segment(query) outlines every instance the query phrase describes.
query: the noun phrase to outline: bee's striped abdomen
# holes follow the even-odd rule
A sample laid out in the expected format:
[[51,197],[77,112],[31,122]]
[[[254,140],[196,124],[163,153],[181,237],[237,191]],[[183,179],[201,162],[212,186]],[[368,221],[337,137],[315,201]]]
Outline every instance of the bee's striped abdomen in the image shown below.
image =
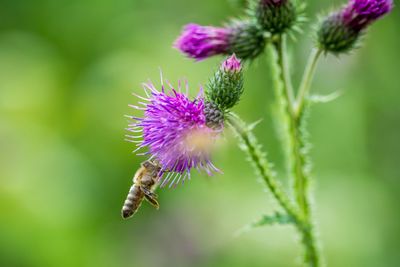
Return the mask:
[[138,209],[139,208],[144,197],[144,193],[141,191],[140,187],[134,184],[131,187],[128,194],[123,206],[122,211],[122,216],[125,220],[126,219],[132,216]]

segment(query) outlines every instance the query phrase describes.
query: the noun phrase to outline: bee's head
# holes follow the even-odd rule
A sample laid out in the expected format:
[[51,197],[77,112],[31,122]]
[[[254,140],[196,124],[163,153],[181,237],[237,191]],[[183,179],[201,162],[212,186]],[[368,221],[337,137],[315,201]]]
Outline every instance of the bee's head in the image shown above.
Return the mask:
[[161,170],[161,166],[158,163],[158,161],[152,160],[147,160],[141,163],[142,167],[146,168],[148,170],[160,171]]
[[152,167],[154,165],[150,162],[152,161],[147,160],[141,163],[141,164],[144,168],[148,169]]

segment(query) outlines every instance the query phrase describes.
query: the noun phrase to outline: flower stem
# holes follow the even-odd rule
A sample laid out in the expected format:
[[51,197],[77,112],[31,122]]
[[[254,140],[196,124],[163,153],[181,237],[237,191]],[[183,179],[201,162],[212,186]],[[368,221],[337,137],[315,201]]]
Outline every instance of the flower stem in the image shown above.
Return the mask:
[[275,89],[278,105],[280,105],[281,112],[286,112],[283,123],[286,123],[285,130],[286,128],[285,136],[287,136],[286,145],[288,165],[293,178],[294,192],[296,201],[300,209],[301,215],[304,219],[303,224],[297,224],[298,229],[302,235],[302,241],[305,247],[305,263],[313,267],[320,266],[320,258],[312,220],[310,202],[309,182],[310,178],[307,145],[305,141],[304,111],[305,99],[308,93],[310,86],[321,51],[316,50],[311,54],[299,91],[298,99],[294,101],[292,84],[286,54],[286,41],[283,35],[274,44],[275,53],[273,53],[272,62]]
[[278,57],[277,63],[281,68],[281,75],[282,75],[281,79],[283,82],[284,86],[283,90],[285,94],[287,101],[287,106],[289,114],[293,113],[293,107],[295,99],[294,98],[294,93],[293,89],[292,80],[290,76],[289,64],[288,61],[286,49],[286,35],[282,35],[277,41],[273,43],[277,53]]
[[301,226],[298,225],[298,228],[302,234],[302,241],[305,247],[306,247],[304,261],[307,265],[309,267],[318,267],[322,266],[321,259],[319,254],[319,250],[317,246],[317,240],[316,240],[314,227],[310,224],[307,224],[307,226],[300,229]]
[[261,151],[261,147],[256,138],[251,131],[251,127],[249,127],[236,115],[232,113],[228,113],[226,117],[227,121],[234,131],[241,142],[241,147],[248,155],[249,159],[253,166],[256,170],[258,174],[262,179],[278,202],[287,213],[294,218],[296,222],[302,222],[303,218],[292,204],[286,194],[281,188],[280,184],[276,181],[275,174],[271,169],[271,164],[266,160],[265,153]]
[[299,122],[296,118],[294,111],[293,91],[291,81],[286,55],[286,40],[283,36],[275,41],[273,46],[274,50],[271,57],[275,92],[276,96],[276,101],[281,114],[281,122],[283,125],[282,141],[283,141],[289,175],[293,181],[294,192],[295,198],[300,209],[306,217],[308,209],[307,199],[305,195],[307,183],[307,178],[303,170],[303,166],[306,162],[301,153],[302,146],[299,129]]
[[297,228],[302,235],[302,241],[306,249],[305,260],[309,267],[320,267],[320,259],[315,237],[314,229],[309,219],[304,217],[290,201],[287,195],[282,189],[280,184],[276,181],[275,174],[271,169],[271,164],[269,164],[264,153],[261,151],[261,147],[256,138],[251,131],[251,127],[247,126],[238,116],[232,113],[228,113],[226,117],[227,121],[241,142],[240,146],[248,155],[250,161],[256,170],[258,175],[260,176],[272,193],[275,198],[285,211],[292,217]]
[[284,85],[283,91],[287,101],[287,109],[290,115],[291,114],[293,113],[293,107],[295,99],[294,98],[294,92],[291,80],[289,67],[286,49],[287,51],[286,44],[286,35],[281,35],[273,44],[277,54],[277,63],[279,66],[281,71],[278,75],[278,78],[280,78]]
[[297,118],[300,117],[304,107],[305,98],[307,97],[309,92],[311,83],[314,76],[315,70],[319,59],[323,51],[320,49],[313,49],[309,57],[308,62],[305,69],[299,89],[297,97],[295,103],[295,114]]

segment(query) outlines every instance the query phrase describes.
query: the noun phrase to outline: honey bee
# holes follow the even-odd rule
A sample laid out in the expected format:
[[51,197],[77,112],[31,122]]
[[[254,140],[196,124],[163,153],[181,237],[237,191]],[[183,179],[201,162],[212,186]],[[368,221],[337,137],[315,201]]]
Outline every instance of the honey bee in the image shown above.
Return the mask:
[[133,184],[130,189],[122,208],[121,214],[124,219],[128,219],[134,215],[140,206],[144,198],[152,205],[157,209],[159,208],[159,204],[157,200],[157,195],[153,192],[159,179],[159,175],[161,168],[160,164],[158,162],[151,160],[147,160],[140,164],[142,165],[135,174],[133,180]]

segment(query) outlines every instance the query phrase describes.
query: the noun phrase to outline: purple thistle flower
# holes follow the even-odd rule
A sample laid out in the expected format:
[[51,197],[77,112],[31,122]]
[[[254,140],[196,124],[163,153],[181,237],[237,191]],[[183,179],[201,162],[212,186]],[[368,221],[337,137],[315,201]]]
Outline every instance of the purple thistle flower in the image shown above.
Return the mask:
[[175,42],[174,47],[186,54],[188,57],[193,58],[197,60],[201,60],[214,55],[227,53],[229,46],[229,40],[231,33],[231,29],[227,28],[208,26],[203,26],[196,24],[187,24],[184,28],[182,33]]
[[223,27],[203,26],[195,24],[189,24],[184,27],[181,34],[174,43],[174,47],[179,50],[190,58],[194,58],[196,60],[201,60],[216,55],[230,55],[234,53],[242,59],[246,60],[255,58],[263,52],[266,44],[266,37],[258,24],[253,20],[232,20]]
[[355,47],[367,26],[392,10],[393,6],[392,0],[350,0],[347,5],[340,10],[331,14],[322,21],[318,33],[318,40],[320,48],[326,51],[337,53],[341,53],[349,51]]
[[241,61],[237,58],[235,54],[232,55],[232,56],[227,59],[222,63],[221,68],[223,71],[230,72],[240,72],[241,70]]
[[342,14],[343,22],[355,31],[360,31],[368,25],[379,18],[386,14],[390,12],[393,7],[393,3],[392,0],[350,0],[347,6],[342,10]]
[[[149,154],[159,162],[162,167],[161,174],[168,173],[160,186],[165,186],[168,182],[171,186],[178,184],[180,181],[184,182],[186,178],[190,178],[190,170],[194,168],[205,171],[209,175],[219,171],[212,163],[210,159],[210,148],[222,130],[223,129],[215,130],[206,126],[206,117],[204,113],[204,99],[201,91],[193,101],[188,98],[188,87],[186,83],[186,93],[182,93],[180,82],[177,91],[169,84],[170,89],[166,92],[163,84],[161,92],[157,90],[152,83],[143,84],[147,97],[136,96],[147,102],[139,102],[142,106],[130,106],[136,109],[145,111],[143,118],[133,117],[137,122],[130,124],[128,130],[135,133],[142,133],[138,136],[131,136],[127,135],[129,141],[136,143],[138,147],[135,152],[141,148],[147,147],[149,151],[138,155]],[[144,139],[135,142],[135,138]]]

